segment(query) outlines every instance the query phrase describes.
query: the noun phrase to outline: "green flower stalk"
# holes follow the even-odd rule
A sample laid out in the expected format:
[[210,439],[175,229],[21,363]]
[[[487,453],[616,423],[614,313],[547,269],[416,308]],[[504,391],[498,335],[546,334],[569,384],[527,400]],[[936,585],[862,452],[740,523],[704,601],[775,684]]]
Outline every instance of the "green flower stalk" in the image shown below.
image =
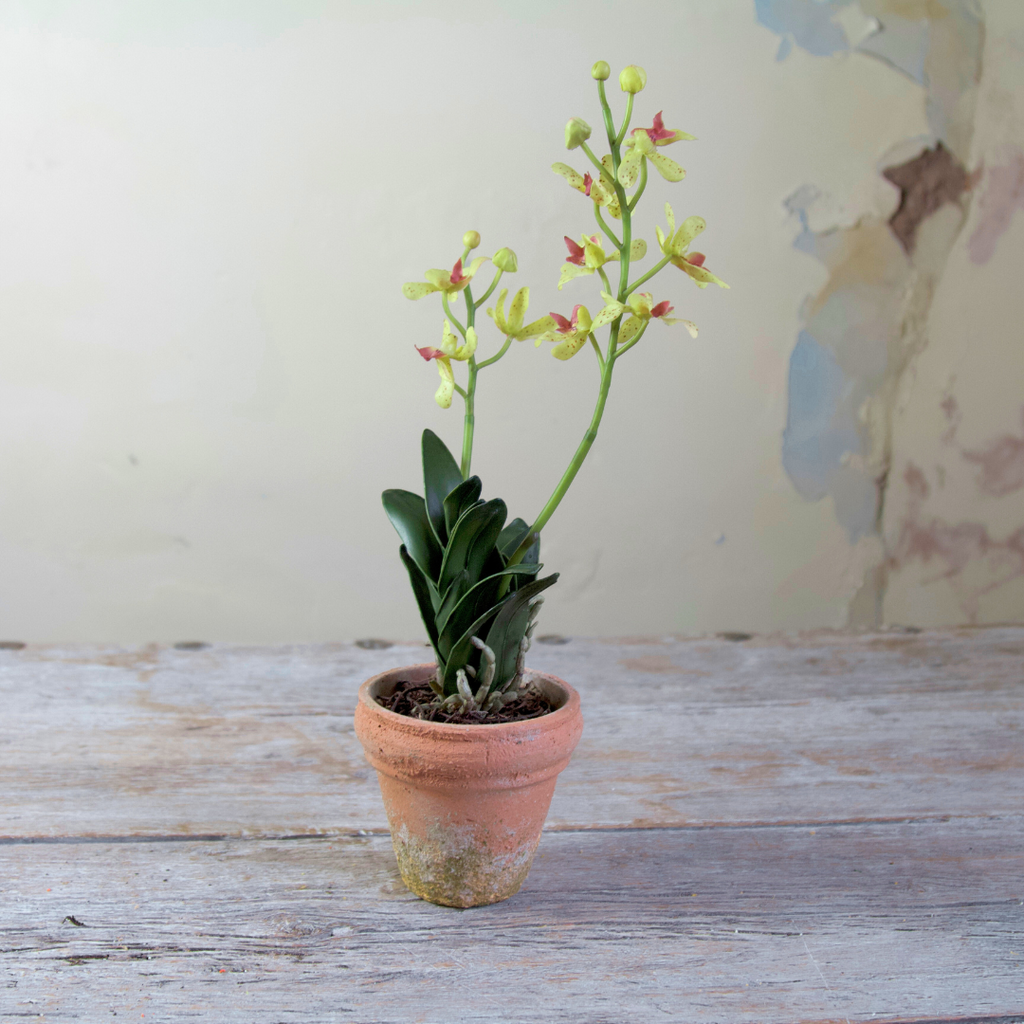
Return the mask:
[[[480,299],[473,298],[472,283],[488,257],[464,261],[482,239],[475,229],[462,237],[463,253],[450,270],[427,270],[423,281],[406,283],[401,290],[411,300],[439,293],[445,318],[440,346],[416,347],[423,359],[436,362],[441,382],[434,399],[447,410],[458,393],[464,401],[462,461],[458,461],[433,431],[424,431],[422,442],[424,495],[394,489],[383,492],[384,507],[402,541],[400,551],[436,658],[435,705],[480,717],[517,699],[525,683],[523,666],[545,590],[557,581],[557,573],[540,579],[540,534],[566,494],[596,440],[618,360],[638,345],[651,323],[682,324],[693,338],[698,330],[691,321],[675,317],[669,300],[638,289],[672,265],[701,288],[728,285],[705,268],[705,254],[689,251],[692,240],[706,228],[702,217],[689,216],[677,230],[672,206],[665,204],[667,229],[655,228],[662,259],[648,271],[635,276],[633,265],[647,257],[647,244],[634,235],[634,213],[647,185],[649,165],[667,182],[678,183],[686,176],[682,166],[662,152],[664,147],[695,136],[665,127],[662,110],[655,114],[650,128],[630,128],[634,99],[648,84],[645,69],[631,64],[619,74],[620,89],[627,94],[625,111],[617,127],[604,88],[612,70],[600,60],[592,68],[609,152],[599,158],[590,147],[593,129],[578,116],[566,123],[565,148],[581,152],[592,168],[583,174],[558,161],[551,168],[587,199],[599,232],[563,238],[569,252],[558,281],[558,289],[584,278],[597,278],[602,305],[594,315],[580,302],[566,315],[554,312],[526,324],[530,288],[520,287],[506,310],[507,288],[502,288],[494,305],[485,310],[502,340],[496,352],[481,360],[475,316],[506,274],[519,270],[515,252],[503,246],[491,258],[495,275]],[[581,441],[545,505],[531,521],[508,518],[502,499],[483,500],[480,477],[471,475],[478,373],[502,359],[516,340],[552,344],[551,355],[566,363],[588,346],[595,354],[600,381],[594,412]],[[450,303],[461,294],[465,305],[464,324],[453,314]],[[467,366],[464,386],[455,381],[455,363]],[[617,224],[614,232],[606,222],[605,213]]]

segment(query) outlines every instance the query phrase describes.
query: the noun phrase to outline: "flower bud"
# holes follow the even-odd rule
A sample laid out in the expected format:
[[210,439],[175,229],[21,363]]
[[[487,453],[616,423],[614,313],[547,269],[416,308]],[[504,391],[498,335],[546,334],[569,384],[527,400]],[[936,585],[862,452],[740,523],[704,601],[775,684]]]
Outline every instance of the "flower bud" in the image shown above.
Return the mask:
[[565,131],[565,144],[567,149],[571,150],[577,148],[591,136],[592,130],[590,126],[580,118],[574,117],[567,123]]
[[592,78],[599,81],[606,81],[610,76],[610,67],[608,63],[604,61],[598,61],[593,66],[591,70]]
[[479,232],[471,230],[465,233],[462,240],[465,248],[470,250],[474,249],[480,245],[481,238]]
[[629,65],[620,72],[619,80],[622,91],[633,94],[643,90],[646,85],[647,79],[646,73],[643,68],[635,65]]
[[517,271],[518,267],[516,254],[510,248],[504,247],[494,254],[492,261],[495,267],[503,272],[514,273]]

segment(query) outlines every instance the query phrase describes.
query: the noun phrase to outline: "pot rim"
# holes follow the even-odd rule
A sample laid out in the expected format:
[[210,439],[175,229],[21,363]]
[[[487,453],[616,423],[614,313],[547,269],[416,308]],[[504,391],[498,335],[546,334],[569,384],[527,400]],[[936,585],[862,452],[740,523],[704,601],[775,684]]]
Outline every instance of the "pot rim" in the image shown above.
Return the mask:
[[564,692],[566,698],[561,707],[538,717],[511,722],[497,723],[454,723],[427,721],[394,712],[380,705],[370,694],[371,688],[386,677],[402,672],[430,670],[436,669],[436,663],[430,662],[396,667],[377,674],[364,682],[359,688],[358,699],[373,715],[378,715],[393,726],[440,736],[468,738],[472,734],[502,736],[525,730],[557,728],[565,721],[580,716],[580,696],[571,685],[558,677],[548,673],[527,669],[527,673],[533,678],[548,681]]

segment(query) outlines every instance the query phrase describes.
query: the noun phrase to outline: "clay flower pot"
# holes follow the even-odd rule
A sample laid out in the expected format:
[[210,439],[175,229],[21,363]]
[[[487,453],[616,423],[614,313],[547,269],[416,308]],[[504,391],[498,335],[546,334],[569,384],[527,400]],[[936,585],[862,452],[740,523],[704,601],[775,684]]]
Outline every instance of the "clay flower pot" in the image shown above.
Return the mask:
[[579,696],[573,688],[556,677],[532,674],[535,685],[557,706],[555,711],[535,719],[492,725],[468,725],[426,722],[386,710],[374,698],[389,696],[400,680],[424,681],[435,671],[433,663],[391,670],[368,680],[360,689],[354,728],[370,763],[377,771],[398,864],[405,884],[420,898],[447,906],[466,907],[500,902],[516,893],[528,874],[559,773],[565,768],[582,732]]

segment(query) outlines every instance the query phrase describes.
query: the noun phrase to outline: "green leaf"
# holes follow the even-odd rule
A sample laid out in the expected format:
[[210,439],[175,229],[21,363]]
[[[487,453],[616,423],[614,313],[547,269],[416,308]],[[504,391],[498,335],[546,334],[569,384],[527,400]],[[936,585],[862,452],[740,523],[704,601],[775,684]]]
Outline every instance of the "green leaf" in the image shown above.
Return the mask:
[[488,502],[470,507],[459,519],[451,531],[438,579],[438,589],[443,597],[451,583],[461,571],[465,570],[469,573],[471,584],[479,580],[504,523],[507,513],[506,504],[500,499],[493,499]]
[[511,556],[529,533],[529,525],[520,518],[515,518],[505,526],[498,538],[497,547],[506,560]]
[[435,609],[440,600],[434,585],[407,551],[403,544],[400,548],[400,557],[408,571],[412,588],[431,643],[438,658],[438,665],[443,664],[438,650],[438,632],[435,620]]
[[536,580],[521,587],[505,601],[489,630],[485,643],[495,654],[495,674],[492,689],[501,688],[514,676],[520,643],[526,631],[529,618],[529,603],[532,598],[555,583],[560,575],[556,573],[542,580]]
[[[495,620],[487,637],[507,637],[509,633],[508,624],[521,608],[525,610],[519,636],[515,641],[512,662],[513,672],[519,641],[525,633],[525,623],[529,613],[528,602],[535,595],[553,584],[559,578],[557,573],[545,579],[531,583],[505,598],[503,602],[486,611],[470,624],[450,650],[444,671],[443,681],[445,694],[455,693],[457,669],[464,668],[476,649],[471,642],[471,637],[480,635],[481,630],[493,619]],[[499,665],[502,652],[492,647]],[[493,687],[498,684],[497,666]],[[503,626],[498,630],[498,619],[503,619]],[[487,645],[492,646],[488,638]],[[507,681],[509,674],[503,682]]]
[[425,502],[429,519],[437,540],[443,546],[447,540],[447,534],[444,511],[444,498],[464,481],[458,464],[442,440],[431,430],[425,429],[422,436],[422,459],[425,493]]
[[473,584],[467,571],[463,570],[457,575],[448,588],[436,611],[435,623],[438,633],[444,630],[445,625],[453,611]]
[[479,476],[473,476],[457,485],[450,493],[445,496],[443,504],[443,518],[449,540],[455,526],[462,514],[479,501],[482,485]]
[[409,554],[429,579],[436,580],[441,567],[442,553],[429,522],[424,501],[421,497],[405,490],[390,489],[383,492],[382,499],[385,511],[407,549]]
[[525,576],[534,575],[541,569],[539,565],[522,564],[498,572],[481,580],[470,588],[462,587],[459,597],[453,601],[449,600],[460,584],[461,575],[455,580],[447,593],[435,620],[439,636],[437,647],[442,656],[447,660],[454,644],[471,624],[486,612],[497,610],[497,593],[500,582],[506,576]]

